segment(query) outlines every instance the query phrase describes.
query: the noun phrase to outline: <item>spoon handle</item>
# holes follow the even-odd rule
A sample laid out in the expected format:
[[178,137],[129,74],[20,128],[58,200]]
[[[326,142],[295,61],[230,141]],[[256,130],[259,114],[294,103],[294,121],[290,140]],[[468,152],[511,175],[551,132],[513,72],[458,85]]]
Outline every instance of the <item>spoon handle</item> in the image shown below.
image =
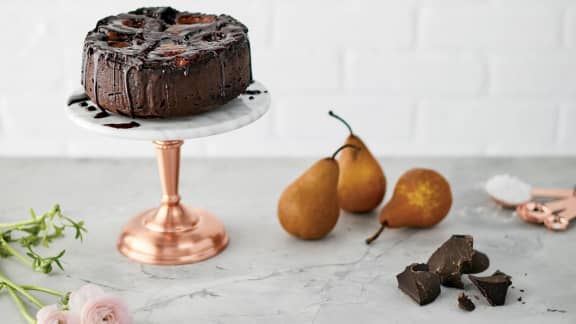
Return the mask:
[[570,197],[575,195],[576,191],[576,190],[572,189],[555,189],[539,188],[535,188],[531,190],[532,197],[549,198],[565,198]]

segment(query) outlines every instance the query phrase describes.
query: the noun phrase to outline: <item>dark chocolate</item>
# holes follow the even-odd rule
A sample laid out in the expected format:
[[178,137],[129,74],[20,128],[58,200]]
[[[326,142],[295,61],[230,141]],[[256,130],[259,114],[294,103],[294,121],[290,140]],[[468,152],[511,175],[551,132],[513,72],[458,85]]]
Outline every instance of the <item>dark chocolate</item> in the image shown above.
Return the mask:
[[404,292],[420,305],[425,305],[435,300],[440,293],[440,279],[436,273],[430,272],[427,264],[419,264],[415,263],[406,267],[404,271],[396,276],[398,283],[398,288]]
[[469,269],[474,255],[473,244],[473,238],[469,235],[454,235],[438,248],[432,255],[428,261],[428,263],[430,270],[438,274],[444,286],[459,288],[464,288],[461,276],[463,269]]
[[462,270],[462,274],[473,274],[480,273],[484,271],[489,268],[490,262],[488,256],[480,251],[474,250],[473,253],[472,259],[470,263],[464,263]]
[[118,123],[104,124],[104,126],[121,129],[129,129],[131,128],[138,127],[141,125],[138,123],[133,121],[129,123]]
[[477,287],[482,294],[492,306],[497,306],[506,304],[505,303],[508,288],[511,284],[511,277],[503,272],[497,271],[490,276],[484,277],[480,277],[469,275],[469,278],[473,284]]
[[461,293],[458,297],[458,305],[460,309],[464,310],[469,312],[474,310],[475,309],[475,305],[471,299],[466,295],[463,293]]
[[251,67],[250,46],[246,26],[230,16],[183,12],[167,7],[139,8],[128,13],[106,17],[98,21],[95,28],[86,35],[83,56],[82,83],[87,94],[96,105],[114,113],[135,117],[168,117],[198,114],[215,108],[235,98],[244,92],[251,82]]

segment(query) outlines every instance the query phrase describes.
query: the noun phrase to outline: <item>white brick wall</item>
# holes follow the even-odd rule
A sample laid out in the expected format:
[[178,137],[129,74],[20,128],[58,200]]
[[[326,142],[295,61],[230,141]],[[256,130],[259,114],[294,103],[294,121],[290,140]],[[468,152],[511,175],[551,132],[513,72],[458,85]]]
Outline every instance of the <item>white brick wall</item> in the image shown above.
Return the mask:
[[269,114],[257,123],[232,133],[187,142],[184,154],[190,156],[320,156],[330,153],[346,136],[345,128],[326,115],[331,108],[345,116],[376,154],[384,155],[576,155],[576,0],[209,0],[191,2],[183,1],[148,0],[52,1],[1,1],[0,45],[0,156],[153,156],[150,143],[111,139],[84,131],[67,120],[62,111],[67,93],[79,86],[82,37],[100,17],[145,5],[170,5],[182,9],[231,14],[249,25],[252,43],[254,75],[270,87],[274,106]]

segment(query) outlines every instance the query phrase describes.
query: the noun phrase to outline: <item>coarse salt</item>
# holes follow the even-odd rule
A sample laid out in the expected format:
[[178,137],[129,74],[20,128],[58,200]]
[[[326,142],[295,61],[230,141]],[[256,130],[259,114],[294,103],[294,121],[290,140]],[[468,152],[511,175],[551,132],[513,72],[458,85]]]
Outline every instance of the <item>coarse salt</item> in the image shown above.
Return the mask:
[[486,183],[485,188],[486,192],[495,199],[507,204],[516,205],[529,201],[531,198],[531,186],[518,178],[507,174],[502,174],[491,177]]

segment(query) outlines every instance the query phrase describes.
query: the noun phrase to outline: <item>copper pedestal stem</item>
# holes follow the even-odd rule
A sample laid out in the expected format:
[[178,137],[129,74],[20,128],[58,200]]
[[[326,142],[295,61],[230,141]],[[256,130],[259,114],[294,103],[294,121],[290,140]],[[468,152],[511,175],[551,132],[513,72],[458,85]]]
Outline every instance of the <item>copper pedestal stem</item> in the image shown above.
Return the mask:
[[162,232],[176,232],[188,229],[194,227],[198,220],[197,215],[191,214],[186,216],[180,204],[180,197],[178,192],[179,176],[180,152],[180,148],[184,141],[155,141],[157,153],[158,165],[159,173],[163,192],[161,205],[158,210],[157,213],[145,220],[145,226],[152,230]]
[[163,264],[167,265],[191,263],[200,261],[215,255],[224,249],[228,242],[228,237],[221,222],[210,213],[204,210],[181,205],[178,190],[180,158],[180,151],[183,141],[178,140],[170,141],[155,141],[159,171],[162,188],[162,201],[160,207],[146,211],[136,216],[125,226],[118,243],[118,250],[129,258],[142,263]]

